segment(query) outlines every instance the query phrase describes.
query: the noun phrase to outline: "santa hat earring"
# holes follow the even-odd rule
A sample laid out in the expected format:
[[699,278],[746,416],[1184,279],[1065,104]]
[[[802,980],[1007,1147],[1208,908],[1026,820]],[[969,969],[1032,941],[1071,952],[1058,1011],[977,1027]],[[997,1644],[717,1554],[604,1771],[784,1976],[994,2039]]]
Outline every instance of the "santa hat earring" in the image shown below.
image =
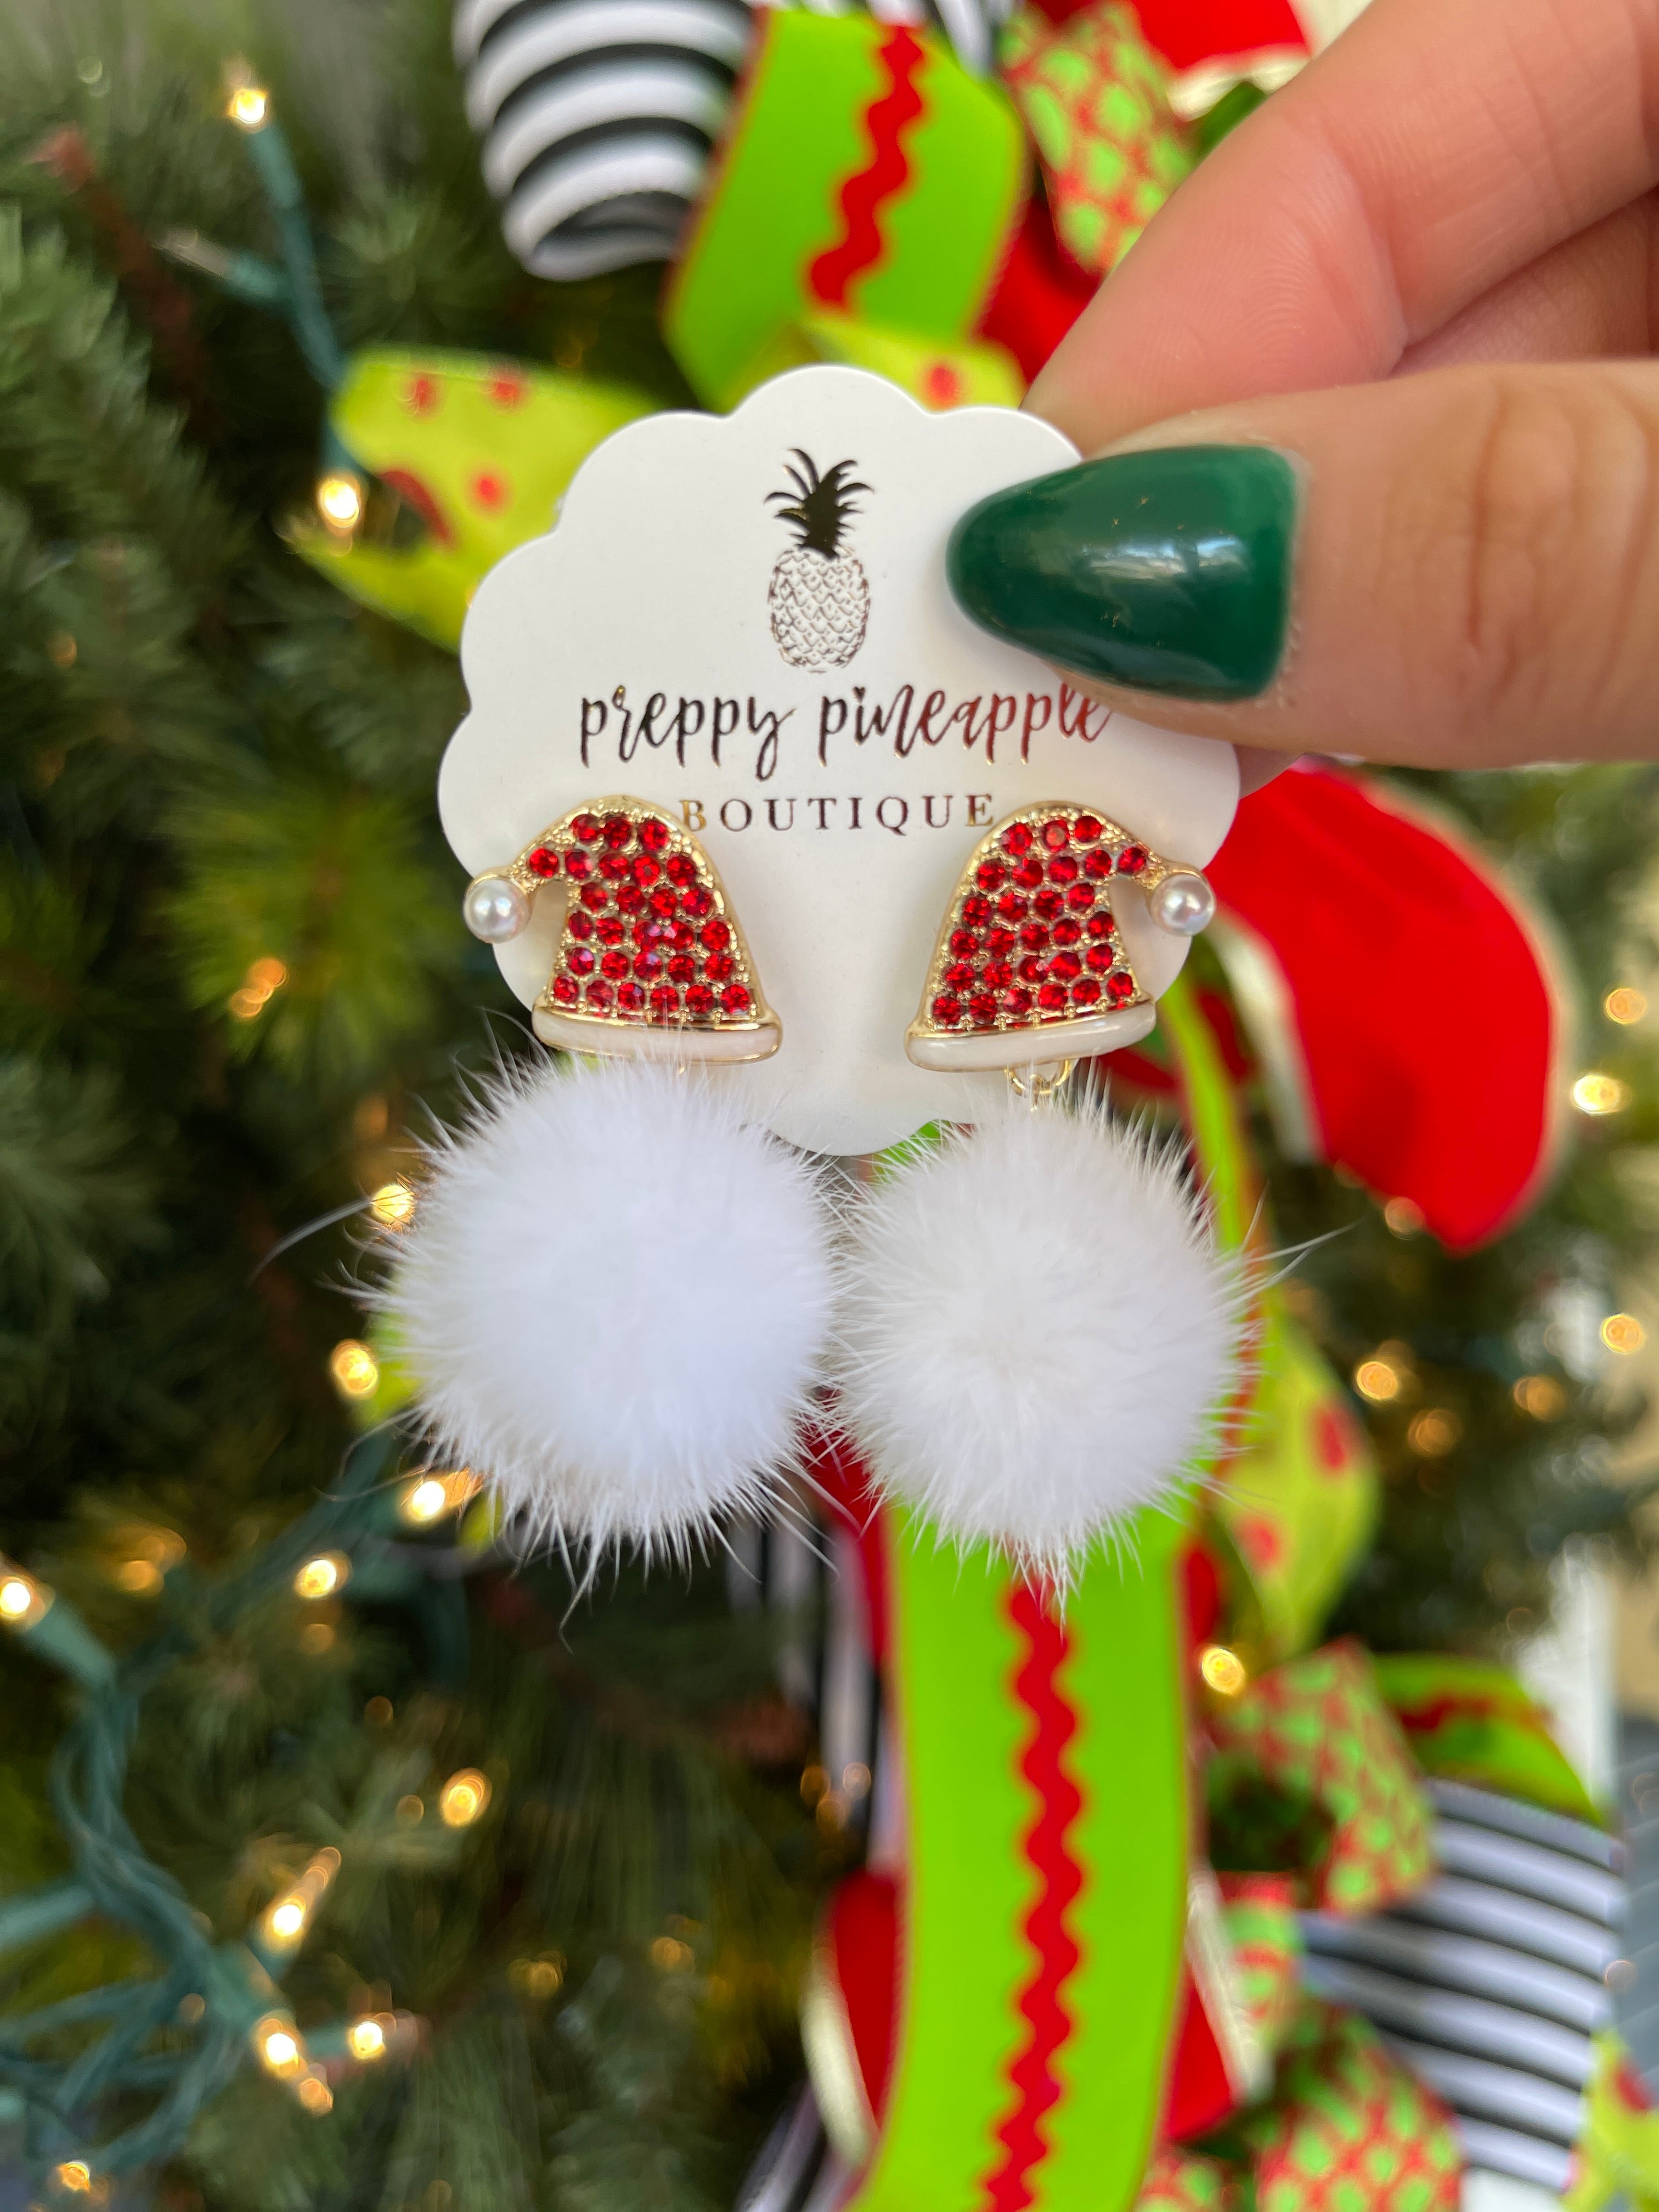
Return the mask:
[[1155,1011],[1123,950],[1119,902],[1150,880],[1178,924],[1212,906],[1203,878],[1161,860],[1116,824],[1073,806],[1026,808],[997,827],[975,851],[948,911],[908,1050],[924,1066],[1007,1070],[1011,1092],[1000,1110],[877,1181],[852,1228],[840,1338],[842,1412],[882,1491],[964,1547],[983,1542],[1063,1586],[1084,1555],[1142,1508],[1168,1500],[1205,1449],[1237,1360],[1243,1298],[1237,1261],[1221,1250],[1181,1150],[1113,1121],[1097,1097],[1065,1098],[1074,1055],[1131,1042],[1152,1028]]
[[528,1542],[552,1537],[592,1557],[623,1540],[674,1554],[701,1540],[722,1514],[755,1503],[791,1455],[797,1425],[811,1407],[835,1285],[827,1212],[817,1176],[802,1158],[755,1126],[694,1063],[770,1053],[781,1035],[714,869],[668,815],[636,801],[611,799],[563,817],[507,867],[476,879],[466,896],[468,923],[487,939],[516,935],[538,890],[556,885],[567,899],[556,965],[533,1013],[538,1036],[604,1060],[549,1065],[501,1078],[459,1130],[433,1143],[413,1219],[386,1237],[390,1265],[380,1303],[416,1383],[416,1407],[435,1453],[489,1478]]

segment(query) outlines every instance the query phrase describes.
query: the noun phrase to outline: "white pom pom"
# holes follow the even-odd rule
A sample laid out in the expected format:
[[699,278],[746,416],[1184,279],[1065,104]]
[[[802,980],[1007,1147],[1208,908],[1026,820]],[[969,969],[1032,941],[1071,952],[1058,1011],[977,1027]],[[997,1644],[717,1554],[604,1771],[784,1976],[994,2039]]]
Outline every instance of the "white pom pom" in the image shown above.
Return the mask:
[[744,1122],[726,1094],[666,1068],[616,1062],[597,1073],[551,1066],[506,1082],[458,1137],[435,1146],[412,1222],[392,1239],[397,1255],[382,1301],[417,1383],[418,1401],[436,1451],[490,1478],[532,1540],[555,1535],[597,1554],[620,1539],[679,1554],[724,1511],[762,1497],[807,1406],[836,1291],[824,1209],[811,1170],[774,1139]]
[[1237,1264],[1216,1250],[1201,1202],[1184,1182],[1179,1155],[1091,1111],[1013,1109],[874,1186],[853,1231],[840,1358],[842,1413],[884,1495],[920,1510],[942,1535],[965,1546],[981,1540],[1063,1588],[1087,1550],[1139,1508],[1168,1501],[1212,1433],[1237,1358],[1240,1300]]

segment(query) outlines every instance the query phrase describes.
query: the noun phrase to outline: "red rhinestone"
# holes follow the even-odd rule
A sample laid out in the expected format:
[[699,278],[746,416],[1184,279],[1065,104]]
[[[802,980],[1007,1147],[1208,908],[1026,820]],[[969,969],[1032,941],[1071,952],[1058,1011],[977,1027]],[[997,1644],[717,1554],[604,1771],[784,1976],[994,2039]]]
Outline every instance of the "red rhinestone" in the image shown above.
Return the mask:
[[580,945],[572,947],[566,956],[566,964],[571,974],[585,977],[592,974],[595,965],[595,955],[590,947]]
[[693,1018],[701,1020],[711,1017],[714,1008],[714,993],[705,984],[693,982],[685,991],[685,1004],[688,1013]]
[[662,853],[671,842],[672,833],[669,824],[653,817],[646,817],[638,825],[638,834],[641,845],[650,853]]
[[1041,834],[1043,845],[1052,853],[1060,853],[1070,841],[1070,826],[1063,817],[1052,817],[1043,824]]
[[614,994],[611,985],[606,981],[596,980],[586,984],[585,991],[585,1004],[591,1009],[602,1012],[609,1010],[612,1005]]
[[648,888],[657,882],[662,872],[661,865],[647,854],[639,854],[628,865],[633,881],[642,887]]
[[560,860],[556,852],[546,846],[538,846],[526,856],[526,866],[533,875],[544,879],[556,876],[559,871]]
[[955,1026],[962,1018],[963,1010],[960,1000],[954,996],[942,994],[936,997],[933,1002],[931,1011],[933,1022],[938,1025],[946,1027]]
[[1004,955],[1012,951],[1017,941],[1015,931],[1000,925],[988,931],[985,939],[985,950],[994,955]]
[[1067,992],[1063,985],[1053,982],[1044,982],[1036,993],[1036,1001],[1039,1010],[1044,1012],[1052,1012],[1064,1010],[1067,1002]]
[[1097,817],[1087,813],[1078,816],[1073,826],[1073,838],[1077,843],[1086,845],[1097,842],[1103,833],[1103,824]]
[[968,1011],[970,1021],[976,1028],[988,1028],[994,1024],[997,1012],[996,999],[988,993],[981,992],[974,994],[969,1002]]
[[653,1019],[660,1022],[672,1021],[678,1017],[680,1008],[679,993],[672,986],[663,984],[653,988],[649,995],[649,1007]]
[[947,967],[941,981],[950,988],[959,990],[970,988],[975,981],[975,969],[972,963],[957,962]]
[[1006,992],[1001,1006],[1005,1015],[1018,1019],[1029,1016],[1032,1004],[1031,994],[1027,990],[1017,988]]
[[582,812],[574,817],[571,824],[572,834],[583,844],[592,843],[599,836],[601,826],[599,818],[590,812]]
[[949,950],[957,958],[969,958],[979,951],[979,939],[975,933],[964,929],[958,929],[952,932],[949,940]]
[[717,916],[708,921],[699,933],[701,944],[710,951],[724,951],[731,941],[730,927],[724,919]]
[[981,928],[990,921],[993,910],[990,901],[979,894],[970,894],[963,900],[961,911],[961,921],[967,927]]
[[1022,823],[1013,823],[1002,834],[1000,842],[1005,851],[1017,858],[1030,851],[1033,842],[1033,831],[1028,824]]
[[690,951],[696,941],[696,933],[690,924],[683,919],[677,918],[669,927],[669,939],[674,949],[678,951]]
[[670,855],[664,865],[665,872],[670,881],[682,886],[697,880],[698,872],[696,862],[688,853],[678,852]]
[[1073,986],[1072,996],[1074,1004],[1082,1006],[1094,1006],[1101,996],[1101,987],[1097,979],[1085,975]]
[[620,911],[626,915],[637,915],[643,910],[646,895],[632,884],[624,884],[618,888],[616,894],[616,903]]
[[1107,997],[1113,1006],[1121,1006],[1133,999],[1138,994],[1133,978],[1127,971],[1120,970],[1108,977],[1105,987]]
[[714,906],[714,896],[707,888],[700,884],[695,884],[684,890],[681,902],[684,912],[695,919],[700,919],[710,914]]
[[749,1012],[752,1003],[750,994],[743,984],[733,982],[720,994],[720,1005],[724,1012],[730,1016],[738,1016]]
[[626,977],[629,972],[630,963],[627,955],[620,950],[612,950],[605,952],[602,957],[600,963],[602,974],[613,980]]
[[1089,854],[1085,863],[1085,873],[1091,879],[1098,881],[1109,877],[1113,871],[1112,854],[1109,849],[1102,848]]
[[593,920],[587,913],[579,908],[570,912],[566,923],[566,929],[572,938],[585,941],[592,935],[595,925]]
[[633,963],[633,973],[639,980],[648,981],[656,980],[663,973],[663,961],[661,954],[653,949],[640,952]]
[[1086,925],[1087,934],[1092,939],[1110,939],[1115,933],[1115,921],[1109,911],[1097,911],[1090,916]]
[[678,900],[675,890],[668,884],[661,884],[651,891],[647,902],[652,914],[665,921],[672,921],[678,910]]
[[617,1011],[636,1015],[642,1011],[645,1004],[645,989],[639,982],[630,981],[617,987]]
[[568,975],[561,975],[553,979],[550,988],[550,994],[556,1003],[563,1006],[574,1006],[579,997],[579,986]]
[[982,980],[985,986],[991,990],[1004,990],[1012,984],[1013,978],[1012,964],[1005,959],[988,961],[983,970]]
[[1116,869],[1118,873],[1128,876],[1137,876],[1145,871],[1149,862],[1150,855],[1146,848],[1138,844],[1131,844],[1124,848],[1117,856]]
[[677,984],[688,984],[694,981],[696,974],[696,965],[691,956],[678,952],[670,958],[666,970],[669,980]]
[[1057,981],[1069,983],[1075,981],[1080,975],[1082,963],[1076,953],[1069,951],[1062,951],[1055,953],[1050,961],[1048,969],[1050,978]]
[[647,915],[635,919],[632,926],[635,940],[642,946],[663,949],[672,943],[672,926],[656,918]]
[[1067,905],[1079,911],[1084,911],[1093,906],[1096,896],[1094,887],[1087,882],[1079,882],[1071,885],[1066,893]]
[[[572,850],[565,855],[563,866],[567,878],[575,880],[589,878],[592,870],[592,857],[583,851]],[[550,869],[536,869],[538,874],[550,875],[554,872]]]
[[624,934],[624,924],[619,917],[607,914],[600,916],[592,926],[600,942],[606,945],[616,945],[621,942]]
[[1048,875],[1050,882],[1063,885],[1073,884],[1078,880],[1081,866],[1074,855],[1068,854],[1060,854],[1048,862]]
[[610,903],[610,891],[603,884],[591,883],[582,887],[580,896],[581,904],[591,910],[603,909]]
[[1016,923],[1024,919],[1029,911],[1029,904],[1025,898],[1012,891],[1007,891],[1000,896],[996,902],[996,912],[1000,918],[1008,923]]
[[1044,866],[1040,855],[1032,853],[1013,872],[1013,880],[1025,889],[1034,890],[1039,888],[1044,881]]
[[1064,902],[1060,893],[1051,890],[1044,890],[1037,894],[1032,902],[1032,911],[1044,921],[1052,921],[1062,912]]
[[1116,957],[1115,948],[1107,944],[1096,944],[1090,946],[1085,956],[1086,964],[1091,969],[1101,974],[1109,973],[1115,964]]
[[1016,972],[1022,982],[1033,986],[1041,981],[1045,972],[1045,962],[1035,956],[1026,956],[1018,963]]
[[729,981],[735,972],[735,962],[729,954],[709,954],[705,962],[705,973],[710,982],[721,983]]
[[613,850],[624,849],[632,840],[632,826],[625,817],[617,814],[605,817],[602,827],[602,835],[605,845]]
[[1049,932],[1042,923],[1031,922],[1023,926],[1018,933],[1020,944],[1029,951],[1039,951],[1046,948],[1049,940]]
[[981,863],[975,871],[975,883],[981,890],[988,892],[998,890],[1006,879],[1007,872],[1001,862],[994,859]]
[[1079,942],[1082,935],[1081,926],[1076,920],[1069,916],[1063,916],[1056,921],[1053,927],[1053,942],[1058,945],[1073,945]]
[[606,852],[599,860],[599,872],[601,877],[609,881],[620,882],[627,879],[630,874],[629,864],[626,857],[613,852]]

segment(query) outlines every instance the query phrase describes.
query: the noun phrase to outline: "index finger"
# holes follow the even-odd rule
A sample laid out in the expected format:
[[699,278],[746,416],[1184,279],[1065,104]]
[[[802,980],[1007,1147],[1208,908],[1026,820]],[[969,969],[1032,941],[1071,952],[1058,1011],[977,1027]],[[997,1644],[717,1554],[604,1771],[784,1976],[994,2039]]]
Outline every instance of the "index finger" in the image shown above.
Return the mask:
[[1181,188],[1103,287],[1035,384],[1028,404],[1091,452],[1152,422],[1231,400],[1382,379],[1405,353],[1507,276],[1650,189],[1659,177],[1659,0],[1375,0],[1341,39],[1235,131]]

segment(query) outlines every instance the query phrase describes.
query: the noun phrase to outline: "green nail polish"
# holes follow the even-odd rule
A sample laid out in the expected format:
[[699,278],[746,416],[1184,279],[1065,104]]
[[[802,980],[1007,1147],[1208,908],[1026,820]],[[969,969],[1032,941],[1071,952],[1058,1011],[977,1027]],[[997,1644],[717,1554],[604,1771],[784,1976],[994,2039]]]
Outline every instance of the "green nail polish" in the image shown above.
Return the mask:
[[1205,445],[1141,450],[1097,459],[992,495],[968,512],[953,532],[946,560],[950,583],[963,609],[981,626],[1066,668],[1133,690],[1222,701],[1252,697],[1269,685],[1280,663],[1288,623],[1299,486],[1291,462],[1272,447]]

